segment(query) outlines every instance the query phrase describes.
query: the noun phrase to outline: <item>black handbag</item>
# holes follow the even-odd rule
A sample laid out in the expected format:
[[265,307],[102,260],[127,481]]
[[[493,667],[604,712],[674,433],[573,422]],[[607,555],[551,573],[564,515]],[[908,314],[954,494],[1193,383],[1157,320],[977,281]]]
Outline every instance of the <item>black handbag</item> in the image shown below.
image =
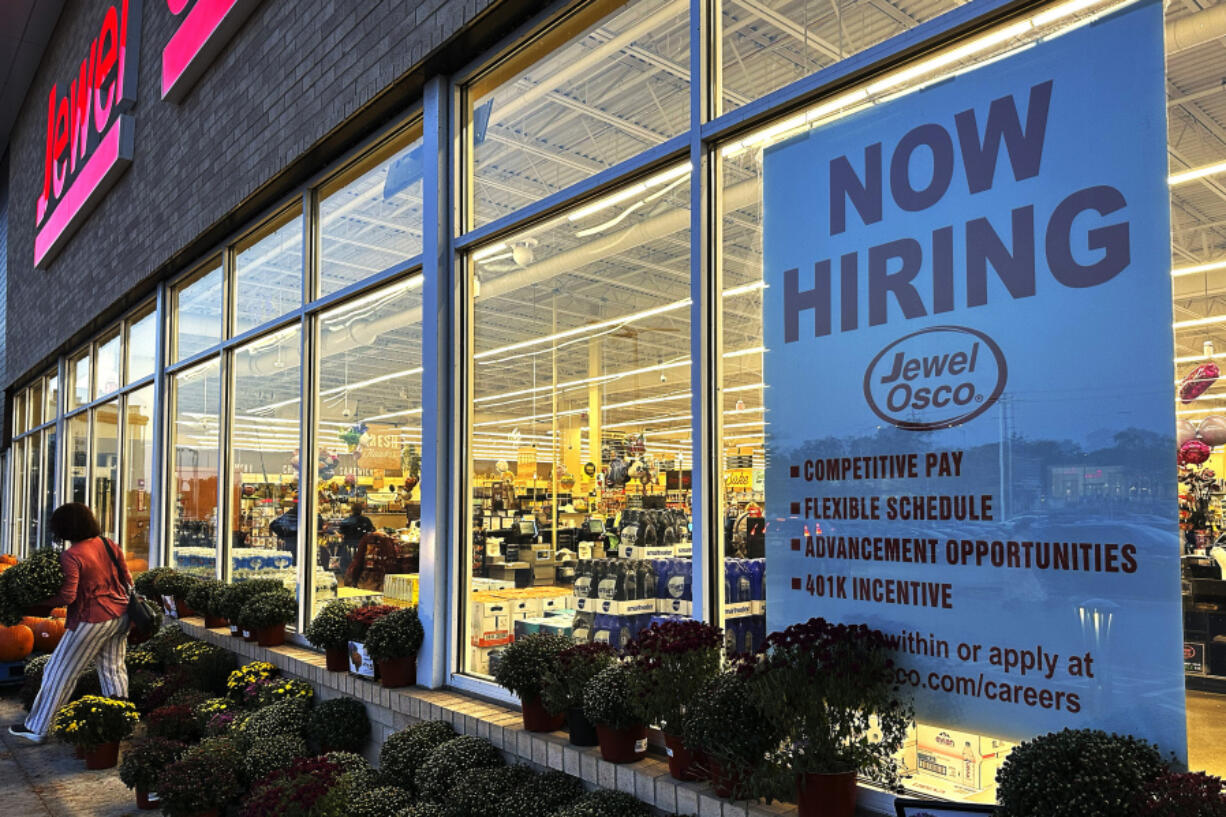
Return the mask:
[[[150,638],[159,626],[158,617],[154,610],[154,605],[137,592],[130,584],[127,588],[128,594],[128,613],[130,628],[130,640],[134,643],[140,643]],[[124,572],[115,554],[116,545],[110,539],[103,539],[104,545],[116,569],[117,574],[122,585]]]

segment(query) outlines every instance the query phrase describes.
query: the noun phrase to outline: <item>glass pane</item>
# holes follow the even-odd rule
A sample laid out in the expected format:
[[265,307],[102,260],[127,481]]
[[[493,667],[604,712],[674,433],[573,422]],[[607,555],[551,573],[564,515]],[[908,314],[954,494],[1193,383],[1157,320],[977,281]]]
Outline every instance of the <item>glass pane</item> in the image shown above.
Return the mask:
[[296,326],[251,342],[235,352],[234,414],[232,424],[232,483],[229,490],[234,504],[232,564],[235,582],[254,577],[281,579],[287,587],[297,588],[299,449],[300,442],[301,330]]
[[288,215],[281,217],[265,232],[240,244],[235,254],[235,336],[270,321],[300,306],[302,302],[303,246],[302,218],[299,211],[295,209]]
[[689,125],[689,53],[688,4],[671,0],[647,0],[630,4],[597,2],[568,19],[470,86],[468,119],[474,172],[472,191],[473,226],[483,225],[588,177],[685,131]]
[[[691,607],[689,456],[691,452],[689,166],[682,165],[510,239],[506,246],[530,249],[528,259],[498,244],[475,252],[472,270],[481,287],[472,308],[470,451],[467,476],[471,508],[468,597],[469,673],[488,674],[491,651],[520,631],[545,627],[571,633],[577,641],[606,641],[619,648],[657,615],[689,615]],[[545,623],[541,617],[562,606],[572,590],[580,611]],[[593,614],[595,599],[626,603],[620,615]],[[526,616],[494,612],[509,601],[516,603]]]
[[26,438],[13,441],[11,451],[12,497],[12,524],[11,528],[12,544],[15,553],[22,555],[26,552],[25,547],[26,521],[29,513],[26,506],[27,488],[29,484],[29,475],[27,470],[26,449]]
[[216,576],[218,508],[220,369],[219,360],[213,359],[173,376],[173,419],[168,448],[170,452],[169,519],[171,553],[169,563],[172,567],[201,576]]
[[129,394],[126,399],[124,454],[124,515],[121,542],[129,559],[151,560],[150,514],[152,494],[153,466],[153,441],[155,426],[153,420],[154,387],[150,385]]
[[155,358],[157,343],[156,311],[150,312],[133,320],[128,326],[127,364],[126,383],[133,383],[153,373],[155,366]]
[[119,440],[119,423],[118,401],[112,401],[93,410],[93,443],[91,448],[93,465],[92,473],[93,485],[92,497],[94,514],[104,534],[112,538],[119,538],[118,514]]
[[87,352],[69,362],[69,378],[71,382],[70,401],[70,408],[75,408],[87,404],[90,400],[90,358]]
[[173,360],[178,361],[200,353],[218,344],[222,336],[223,288],[222,264],[218,263],[187,283],[176,288],[172,294],[172,311],[175,326]]
[[26,403],[27,391],[23,390],[14,395],[13,401],[13,434],[18,435],[24,433],[28,427],[28,418],[26,410]]
[[341,186],[331,184],[321,192],[319,207],[321,254],[319,295],[326,295],[362,280],[419,254],[422,249],[422,140],[418,138],[410,142],[400,139],[393,149],[380,151],[359,167],[356,178],[348,175]]
[[[412,604],[416,601],[420,512],[421,396],[421,276],[417,276],[326,312],[320,318],[320,394],[316,462],[320,498],[316,563],[332,581],[316,584],[317,607],[333,595],[352,597],[384,592],[388,603]],[[393,583],[384,583],[389,575],[402,576]]]
[[54,427],[50,427],[43,432],[45,454],[42,507],[41,511],[43,523],[41,546],[45,547],[53,545],[53,540],[48,522],[56,506],[56,498],[55,494],[56,478],[57,435]]
[[26,401],[29,414],[29,428],[36,428],[44,422],[44,407],[43,384],[41,379],[34,382],[30,387],[28,391]]
[[38,530],[43,499],[42,488],[41,434],[34,434],[27,438],[28,466],[28,473],[25,495],[27,507],[26,520],[26,540],[32,550],[39,543]]
[[97,348],[96,355],[95,399],[115,391],[120,387],[121,345],[121,335],[117,334],[101,342]]
[[58,389],[58,375],[52,374],[47,378],[45,416],[47,420],[51,420],[57,416],[59,411],[58,400],[59,396]]
[[[1221,141],[1220,118],[1226,110],[1226,89],[1209,77],[1226,69],[1226,53],[1219,54],[1218,39],[1207,39],[1198,46],[1176,50],[1167,41],[1168,151],[1170,157],[1171,249],[1176,378],[1182,381],[1209,362],[1221,366],[1226,355],[1226,306],[1216,294],[1226,280],[1226,207],[1219,195],[1222,190],[1221,162],[1226,161],[1226,142]],[[1226,506],[1222,478],[1226,461],[1220,429],[1226,426],[1226,383],[1217,378],[1194,400],[1181,400],[1179,383],[1172,388],[1180,442],[1193,435],[1214,448],[1204,465],[1181,468],[1178,485],[1163,486],[1180,494],[1181,510],[1184,628],[1189,769],[1226,777],[1226,754],[1219,749],[1226,719],[1226,601],[1214,595],[1226,589],[1221,515]],[[1166,5],[1167,26],[1188,26],[1204,20],[1198,6]],[[1091,482],[1079,473],[1075,492],[1087,504],[1114,486]]]
[[89,461],[88,456],[89,432],[89,420],[88,413],[82,412],[71,417],[67,421],[68,442],[67,447],[68,466],[67,501],[88,504]]
[[934,0],[930,2],[902,4],[888,0],[787,0],[765,3],[754,0],[720,0],[722,59],[718,99],[725,113],[828,66],[832,65],[959,6],[955,0]]

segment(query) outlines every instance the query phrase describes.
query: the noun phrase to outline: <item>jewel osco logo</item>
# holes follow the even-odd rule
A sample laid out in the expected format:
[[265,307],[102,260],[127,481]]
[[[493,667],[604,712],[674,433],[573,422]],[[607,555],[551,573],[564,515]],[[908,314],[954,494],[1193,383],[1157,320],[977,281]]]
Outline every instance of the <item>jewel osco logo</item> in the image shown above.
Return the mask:
[[948,325],[931,327],[911,333],[890,343],[873,358],[865,371],[863,389],[867,403],[876,415],[900,429],[918,431],[950,427],[967,422],[986,411],[1003,393],[1007,379],[1007,365],[1003,352],[993,339],[979,330],[961,326]]

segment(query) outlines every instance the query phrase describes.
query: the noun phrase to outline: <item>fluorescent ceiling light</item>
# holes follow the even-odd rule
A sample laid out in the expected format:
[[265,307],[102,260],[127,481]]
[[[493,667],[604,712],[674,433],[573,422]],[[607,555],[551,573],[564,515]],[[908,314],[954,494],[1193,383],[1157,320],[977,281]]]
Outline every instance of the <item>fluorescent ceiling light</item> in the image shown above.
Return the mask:
[[[687,162],[669,169],[661,173],[602,198],[569,214],[567,219],[572,222],[577,221],[627,200],[643,194],[654,188],[665,184],[690,172],[691,165]],[[474,254],[474,260],[480,260],[480,255]]]
[[1177,277],[1226,268],[1226,260],[1221,260],[1192,266],[1176,268],[1171,270],[1172,277]]
[[1207,176],[1214,175],[1226,172],[1226,162],[1218,162],[1218,163],[1190,169],[1169,175],[1168,183],[1173,186],[1203,178]]
[[1174,322],[1172,326],[1177,329],[1209,325],[1226,322],[1226,315],[1222,316],[1218,316]]

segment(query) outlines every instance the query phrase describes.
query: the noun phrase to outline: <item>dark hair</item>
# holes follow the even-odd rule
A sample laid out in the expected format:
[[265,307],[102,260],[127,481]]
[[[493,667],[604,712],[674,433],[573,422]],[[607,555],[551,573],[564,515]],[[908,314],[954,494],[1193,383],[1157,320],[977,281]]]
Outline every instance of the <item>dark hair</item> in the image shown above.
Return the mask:
[[67,503],[59,507],[52,513],[49,523],[52,534],[55,538],[70,542],[75,542],[99,536],[101,535],[101,529],[92,512],[87,505],[80,503]]
[[366,508],[365,503],[360,500],[355,500],[351,505],[350,512],[351,510],[351,516],[357,517],[362,515]]

